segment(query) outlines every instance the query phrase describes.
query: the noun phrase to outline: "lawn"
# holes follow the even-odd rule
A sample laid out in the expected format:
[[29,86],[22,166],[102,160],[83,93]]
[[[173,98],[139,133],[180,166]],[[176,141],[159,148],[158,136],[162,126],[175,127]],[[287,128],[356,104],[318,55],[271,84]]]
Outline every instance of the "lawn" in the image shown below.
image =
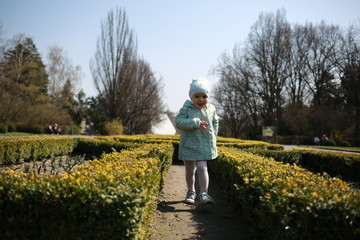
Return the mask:
[[0,133],[0,136],[26,136],[41,135],[46,135],[44,134],[36,134],[32,133],[18,132],[10,132],[6,133]]

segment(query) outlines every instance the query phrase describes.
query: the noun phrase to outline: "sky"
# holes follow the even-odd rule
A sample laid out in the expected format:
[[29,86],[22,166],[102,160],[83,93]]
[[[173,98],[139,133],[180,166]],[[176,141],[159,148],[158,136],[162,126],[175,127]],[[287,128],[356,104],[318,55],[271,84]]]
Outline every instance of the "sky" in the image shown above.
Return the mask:
[[324,20],[326,24],[335,24],[345,28],[360,19],[360,0],[354,0],[243,0],[104,0],[64,0],[60,1],[50,0],[0,0],[0,22],[3,26],[3,37],[9,39],[19,34],[23,34],[32,38],[45,63],[47,54],[51,46],[59,46],[64,50],[74,66],[81,66],[83,77],[77,89],[83,89],[87,97],[97,95],[90,71],[89,62],[94,56],[96,49],[96,42],[101,30],[100,26],[111,9],[122,8],[127,13],[129,26],[136,32],[138,47],[138,55],[147,61],[158,78],[161,78],[163,101],[169,111],[178,112],[185,100],[189,99],[188,94],[191,79],[200,77],[207,78],[212,85],[216,84],[218,78],[212,71],[218,61],[219,56],[225,52],[231,52],[235,45],[245,42],[252,26],[257,21],[260,14],[284,9],[286,13],[286,18],[290,24],[319,23]]

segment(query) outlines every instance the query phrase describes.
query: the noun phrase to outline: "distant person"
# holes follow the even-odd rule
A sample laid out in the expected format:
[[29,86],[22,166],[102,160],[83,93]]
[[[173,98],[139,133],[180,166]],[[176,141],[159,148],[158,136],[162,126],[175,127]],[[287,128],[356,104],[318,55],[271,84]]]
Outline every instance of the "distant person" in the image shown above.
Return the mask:
[[[190,85],[189,96],[191,100],[186,100],[183,106],[176,117],[176,125],[180,132],[179,160],[183,160],[185,167],[185,177],[187,185],[187,192],[185,200],[186,203],[200,205],[211,204],[215,201],[209,196],[208,192],[209,178],[207,166],[207,161],[215,159],[218,155],[216,144],[216,138],[218,131],[219,118],[213,105],[208,104],[208,98],[210,91],[210,89],[208,81],[204,79],[194,79]],[[196,198],[195,189],[195,173],[197,170],[199,181],[199,188],[200,192]]]
[[53,134],[53,129],[52,125],[49,125],[48,128],[48,132],[51,134]]
[[61,132],[61,127],[60,129],[57,123],[55,123],[53,129],[54,134],[60,134]]
[[320,141],[319,137],[315,136],[317,137],[314,137],[314,145],[320,145]]

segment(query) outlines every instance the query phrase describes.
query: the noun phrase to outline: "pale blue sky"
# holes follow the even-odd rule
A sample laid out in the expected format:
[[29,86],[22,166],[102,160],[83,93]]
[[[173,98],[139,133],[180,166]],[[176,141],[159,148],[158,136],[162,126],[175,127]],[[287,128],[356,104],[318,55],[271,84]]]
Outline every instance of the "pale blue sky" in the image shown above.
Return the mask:
[[66,0],[59,1],[42,0],[0,0],[0,21],[3,25],[6,38],[10,38],[17,34],[21,33],[32,38],[44,60],[50,46],[57,45],[64,49],[74,65],[81,65],[84,75],[80,86],[89,97],[97,94],[93,84],[89,68],[89,61],[93,57],[96,47],[96,40],[100,34],[100,22],[105,19],[110,9],[120,7],[124,8],[128,16],[129,24],[136,32],[138,40],[138,54],[149,62],[154,72],[163,79],[164,91],[164,102],[170,111],[177,112],[188,97],[188,89],[192,78],[201,77],[208,78],[212,84],[216,83],[217,77],[208,73],[217,62],[219,55],[225,51],[231,51],[236,43],[245,42],[251,26],[255,23],[261,12],[275,12],[279,9],[285,9],[287,19],[291,24],[296,23],[304,24],[306,22],[318,23],[322,20],[329,24],[337,24],[345,28],[360,18],[360,0],[354,0],[257,0],[191,0],[174,1],[168,0]]

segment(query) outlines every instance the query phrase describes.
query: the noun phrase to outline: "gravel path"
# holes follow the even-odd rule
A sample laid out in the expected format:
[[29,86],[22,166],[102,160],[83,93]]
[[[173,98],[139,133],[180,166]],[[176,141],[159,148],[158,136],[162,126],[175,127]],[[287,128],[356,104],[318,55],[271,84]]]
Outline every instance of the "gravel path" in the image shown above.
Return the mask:
[[251,239],[246,226],[240,212],[230,206],[230,201],[224,193],[214,177],[210,176],[209,194],[215,199],[216,205],[200,209],[195,208],[195,206],[182,203],[186,193],[186,185],[184,176],[184,167],[181,162],[177,161],[170,168],[167,174],[165,182],[165,186],[159,198],[158,208],[154,216],[153,231],[152,239],[157,239],[176,240],[181,239],[188,240],[192,239],[213,240],[229,240],[233,239],[244,240]]

